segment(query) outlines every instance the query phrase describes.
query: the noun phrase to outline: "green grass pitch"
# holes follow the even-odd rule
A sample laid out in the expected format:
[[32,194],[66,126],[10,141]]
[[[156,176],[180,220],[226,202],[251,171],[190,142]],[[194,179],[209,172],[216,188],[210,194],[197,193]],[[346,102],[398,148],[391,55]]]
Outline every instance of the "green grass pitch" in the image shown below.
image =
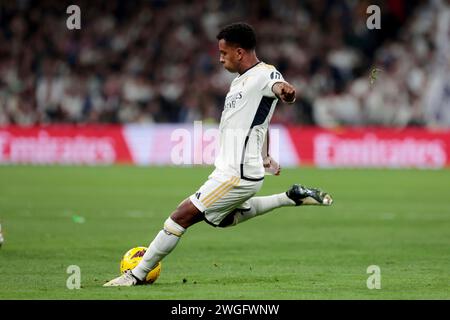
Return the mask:
[[[163,261],[161,276],[154,285],[129,288],[102,288],[103,283],[118,275],[120,258],[131,247],[148,244],[161,228],[164,221],[181,200],[194,192],[206,179],[212,168],[156,168],[119,166],[107,167],[0,166],[0,217],[6,240],[0,251],[0,299],[288,299],[450,299],[450,170],[322,170],[309,168],[285,169],[280,177],[267,177],[259,196],[285,191],[294,182],[323,188],[334,196],[335,202],[332,207],[298,207],[282,208],[232,228],[218,229],[201,222],[189,229],[173,252]],[[81,270],[81,290],[69,290],[66,286],[68,265],[78,265]],[[369,275],[366,268],[375,264],[381,269],[381,289],[368,290],[366,283]]]

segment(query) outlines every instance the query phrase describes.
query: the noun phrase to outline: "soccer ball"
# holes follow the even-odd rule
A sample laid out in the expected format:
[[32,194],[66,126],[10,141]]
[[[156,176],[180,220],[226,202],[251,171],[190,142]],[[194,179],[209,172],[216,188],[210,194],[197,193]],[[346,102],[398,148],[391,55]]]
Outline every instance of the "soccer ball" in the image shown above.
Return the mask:
[[[130,270],[136,267],[142,259],[147,249],[146,247],[136,247],[129,250],[125,253],[120,263],[120,271],[122,275],[126,270]],[[144,282],[147,284],[151,284],[157,280],[160,274],[161,270],[161,262],[158,262],[157,266],[152,270],[148,274]]]

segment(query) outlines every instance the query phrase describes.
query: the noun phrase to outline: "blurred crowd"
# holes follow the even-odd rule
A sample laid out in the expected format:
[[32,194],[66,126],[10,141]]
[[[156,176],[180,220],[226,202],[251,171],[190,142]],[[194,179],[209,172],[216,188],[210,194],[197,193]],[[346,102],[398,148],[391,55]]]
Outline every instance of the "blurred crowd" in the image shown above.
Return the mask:
[[[401,126],[417,125],[450,126],[450,24],[449,3],[445,0],[388,0],[384,1],[328,0],[283,1],[269,0],[253,1],[205,0],[97,1],[17,0],[0,2],[0,125],[16,124],[23,126],[52,123],[131,123],[219,121],[226,93],[233,78],[220,64],[215,36],[222,26],[234,21],[244,21],[254,25],[258,38],[257,55],[262,60],[277,67],[286,79],[298,88],[298,97],[295,106],[278,104],[273,123],[315,125],[326,127],[370,125]],[[72,4],[77,4],[81,10],[81,30],[69,30],[65,24],[69,16],[65,9]],[[381,29],[369,30],[365,22],[369,16],[365,9],[373,3],[381,8]]]

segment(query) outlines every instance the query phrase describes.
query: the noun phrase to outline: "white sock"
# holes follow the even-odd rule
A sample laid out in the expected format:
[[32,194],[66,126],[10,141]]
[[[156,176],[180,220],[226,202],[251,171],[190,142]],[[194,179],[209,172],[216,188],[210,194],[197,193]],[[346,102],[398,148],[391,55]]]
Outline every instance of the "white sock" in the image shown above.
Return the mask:
[[275,195],[260,197],[254,197],[248,200],[250,204],[250,210],[246,211],[239,211],[235,213],[234,221],[232,225],[235,225],[257,216],[262,215],[271,211],[276,208],[287,206],[295,206],[295,202],[288,197],[287,197],[286,193],[275,194]]
[[139,279],[144,280],[149,272],[166,256],[175,248],[180,238],[183,234],[185,232],[185,228],[184,228],[175,222],[169,217],[165,222],[164,229],[159,232],[155,238],[150,244],[143,257],[139,264],[132,270],[133,275]]

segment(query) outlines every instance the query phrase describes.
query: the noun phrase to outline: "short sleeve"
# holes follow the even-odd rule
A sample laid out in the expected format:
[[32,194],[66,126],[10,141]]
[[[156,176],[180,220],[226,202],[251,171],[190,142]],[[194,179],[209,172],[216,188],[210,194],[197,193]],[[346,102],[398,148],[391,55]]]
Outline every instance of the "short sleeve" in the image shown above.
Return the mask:
[[264,80],[263,78],[263,82],[264,83],[263,90],[263,95],[266,96],[271,97],[275,97],[275,95],[272,90],[273,85],[278,82],[286,82],[280,72],[275,69],[276,68],[272,68],[263,73]]

